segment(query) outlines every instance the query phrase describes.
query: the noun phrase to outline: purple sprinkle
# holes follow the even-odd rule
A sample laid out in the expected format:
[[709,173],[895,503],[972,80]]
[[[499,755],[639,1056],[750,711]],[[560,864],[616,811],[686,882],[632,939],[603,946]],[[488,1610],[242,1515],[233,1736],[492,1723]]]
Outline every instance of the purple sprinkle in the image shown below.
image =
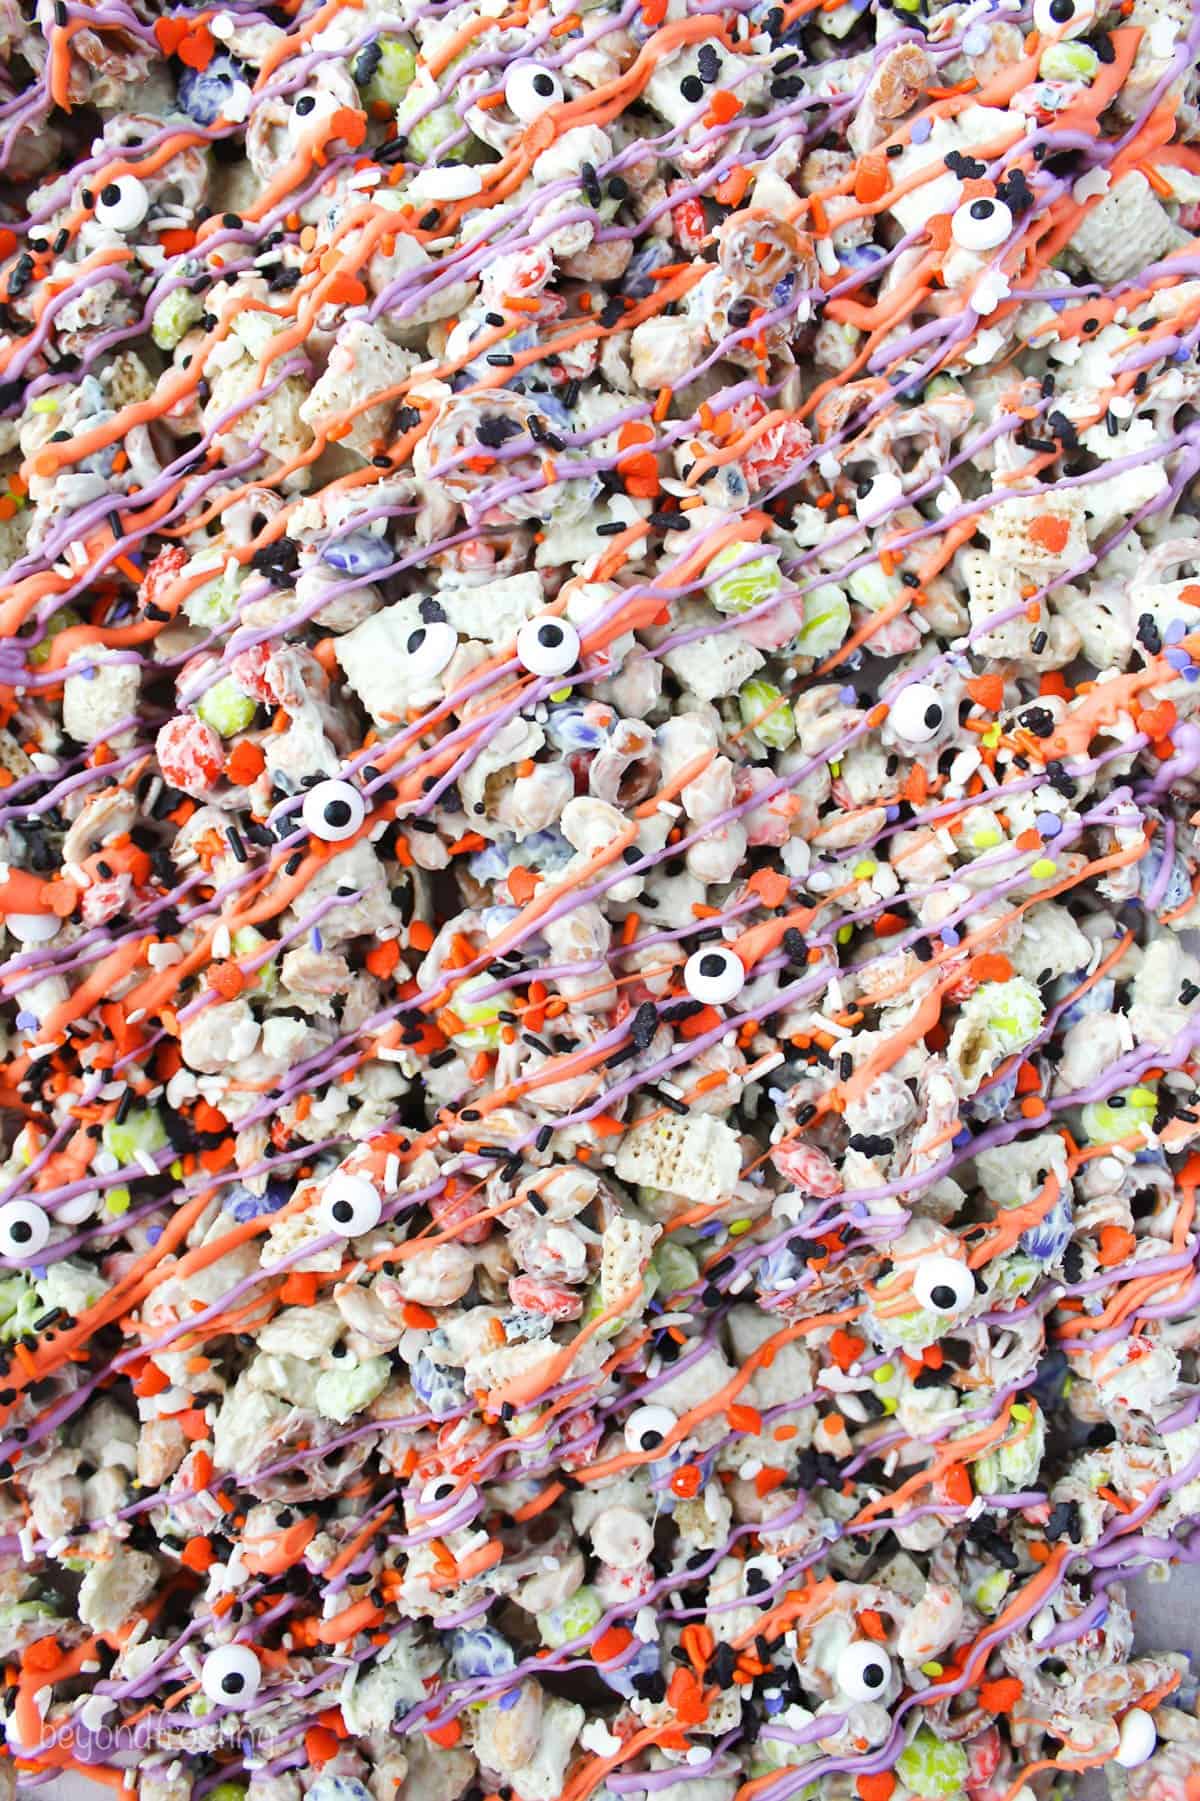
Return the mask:
[[956,947],[960,942],[960,934],[954,927],[947,925],[942,927],[939,934],[943,944],[949,947]]
[[43,1265],[32,1265],[31,1272],[35,1280],[40,1281],[45,1279],[47,1274],[47,1266]]
[[1165,651],[1165,658],[1176,671],[1184,671],[1190,666],[1191,660],[1187,653],[1180,648],[1172,647]]
[[94,665],[86,665],[74,672],[78,674],[84,679],[90,682],[95,679],[97,672]]
[[26,1010],[22,1010],[17,1013],[15,1022],[18,1028],[29,1031],[36,1029],[39,1023],[37,1017]]
[[517,1705],[520,1699],[520,1688],[513,1688],[502,1693],[498,1701],[499,1708],[504,1711],[510,1710]]
[[1176,645],[1187,635],[1187,629],[1182,620],[1176,619],[1170,622],[1162,633],[1162,639],[1165,644]]
[[894,804],[890,804],[885,809],[885,816],[888,824],[896,823],[900,815],[900,809],[898,805]]
[[911,142],[918,145],[926,142],[932,133],[932,122],[926,117],[922,116],[915,120],[910,130],[910,138]]
[[323,941],[319,929],[313,926],[310,936],[312,948],[318,953],[322,951],[323,947]]
[[1061,823],[1057,816],[1051,813],[1039,813],[1036,817],[1036,827],[1043,838],[1053,838],[1058,836],[1062,829]]
[[839,691],[838,699],[845,705],[852,706],[857,704],[858,698],[857,694],[853,687],[849,686],[843,686]]
[[146,1238],[148,1243],[152,1246],[157,1245],[162,1236],[164,1228],[160,1225],[150,1225],[146,1230]]

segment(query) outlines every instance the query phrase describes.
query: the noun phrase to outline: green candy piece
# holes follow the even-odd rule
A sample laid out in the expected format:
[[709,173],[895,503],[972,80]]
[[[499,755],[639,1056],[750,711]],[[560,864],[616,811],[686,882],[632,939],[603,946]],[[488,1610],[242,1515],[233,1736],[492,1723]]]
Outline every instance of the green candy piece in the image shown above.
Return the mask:
[[[393,37],[382,37],[373,45],[369,45],[360,53],[355,66],[355,78],[364,99],[370,102],[378,102],[393,108],[399,104],[415,78],[417,63],[415,51],[403,40]],[[364,84],[362,73],[372,61],[375,65]],[[379,53],[377,61],[372,53],[377,49]]]
[[80,615],[70,606],[54,610],[46,622],[42,637],[29,653],[28,660],[33,667],[40,667],[48,663],[54,638],[62,632],[82,623]]
[[1082,1130],[1090,1143],[1104,1143],[1121,1139],[1142,1127],[1150,1128],[1157,1109],[1157,1098],[1154,1088],[1139,1086],[1118,1092],[1107,1101],[1087,1103],[1082,1110]]
[[1086,44],[1073,42],[1062,42],[1046,47],[1039,60],[1039,74],[1046,79],[1089,84],[1094,80],[1100,65],[1098,54]]
[[922,1725],[901,1754],[895,1766],[898,1773],[915,1794],[931,1801],[956,1801],[965,1784],[969,1769],[968,1753],[959,1745],[943,1742],[926,1726]]
[[730,543],[718,551],[709,563],[706,591],[714,607],[723,614],[736,614],[749,611],[781,592],[784,584],[775,555],[759,554],[747,558],[747,545]]
[[322,1416],[344,1424],[379,1395],[389,1380],[390,1366],[386,1358],[380,1357],[367,1360],[348,1369],[333,1369],[323,1372],[315,1386],[315,1402],[318,1411]]
[[232,677],[224,677],[203,695],[196,708],[197,715],[223,738],[228,738],[248,728],[254,719],[257,703],[240,688]]
[[589,1586],[583,1585],[571,1597],[554,1608],[536,1615],[538,1627],[545,1647],[555,1649],[583,1637],[594,1629],[603,1615],[604,1606],[597,1592]]
[[[413,162],[424,163],[433,159],[444,142],[461,129],[462,120],[449,106],[438,106],[417,120],[407,131],[408,148]],[[466,139],[445,152],[442,161],[462,162],[466,159],[470,139]]]
[[123,1121],[109,1120],[102,1127],[102,1144],[117,1160],[122,1167],[132,1162],[137,1151],[152,1153],[164,1147],[169,1142],[166,1130],[156,1108],[150,1107],[141,1109],[132,1108]]
[[164,298],[154,310],[151,326],[151,336],[157,347],[164,351],[173,350],[192,327],[200,322],[205,310],[202,300],[184,287],[176,290]]
[[779,688],[765,680],[753,679],[744,684],[739,694],[739,710],[743,726],[752,731],[763,744],[776,749],[785,749],[795,740],[796,732],[792,709]]
[[792,644],[795,654],[818,659],[829,654],[841,646],[851,628],[851,614],[848,601],[840,587],[824,582],[802,596],[803,623]]

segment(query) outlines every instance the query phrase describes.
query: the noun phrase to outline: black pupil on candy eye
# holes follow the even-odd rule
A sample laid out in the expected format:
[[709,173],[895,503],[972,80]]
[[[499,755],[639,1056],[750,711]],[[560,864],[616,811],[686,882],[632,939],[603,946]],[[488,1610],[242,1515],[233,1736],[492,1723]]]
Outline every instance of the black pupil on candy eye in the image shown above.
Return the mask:
[[109,183],[101,190],[100,199],[103,204],[110,207],[115,206],[120,201],[120,187],[114,183]]
[[862,1680],[868,1687],[875,1688],[882,1686],[885,1678],[885,1673],[881,1664],[872,1662],[867,1664],[862,1671]]
[[993,201],[981,199],[972,203],[970,210],[972,218],[982,221],[989,219],[995,210]]
[[409,637],[407,643],[407,649],[410,654],[414,654],[420,649],[424,642],[427,634],[423,628],[413,632]]
[[717,954],[709,954],[704,957],[700,964],[700,973],[710,978],[716,978],[725,972],[725,960]]
[[563,641],[563,633],[561,627],[548,623],[540,628],[538,634],[539,643],[544,647],[550,649],[559,647]]
[[924,712],[924,722],[931,729],[936,729],[942,722],[942,711],[940,706],[932,703]]
[[944,1311],[954,1307],[956,1300],[955,1291],[948,1284],[939,1284],[932,1289],[931,1298],[934,1304],[938,1309]]
[[331,1210],[334,1219],[341,1224],[351,1223],[353,1217],[353,1209],[350,1203],[345,1200],[334,1202]]
[[29,1242],[33,1235],[33,1229],[30,1223],[24,1220],[17,1220],[10,1228],[10,1236],[16,1243],[23,1244]]
[[221,1686],[223,1692],[232,1696],[241,1693],[245,1686],[245,1679],[241,1674],[234,1672],[222,1677]]
[[641,1438],[642,1449],[651,1450],[656,1448],[663,1443],[663,1434],[656,1430],[651,1429],[642,1431]]
[[303,116],[314,110],[316,103],[315,98],[309,95],[304,95],[296,102],[295,110],[298,115]]
[[540,96],[546,98],[552,96],[555,90],[554,78],[545,73],[540,73],[534,76],[532,84],[535,92]]
[[1049,9],[1051,18],[1057,23],[1062,24],[1068,23],[1073,17],[1075,13],[1074,0],[1052,0]]
[[351,807],[346,801],[338,799],[327,802],[324,812],[325,821],[332,827],[339,828],[347,824],[351,818]]

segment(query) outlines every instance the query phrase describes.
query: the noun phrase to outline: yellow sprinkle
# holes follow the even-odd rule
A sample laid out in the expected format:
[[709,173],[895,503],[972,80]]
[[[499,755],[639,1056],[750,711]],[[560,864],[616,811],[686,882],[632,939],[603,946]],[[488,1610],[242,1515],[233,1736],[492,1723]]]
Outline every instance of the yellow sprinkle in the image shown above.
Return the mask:
[[1028,1422],[1032,1417],[1030,1408],[1026,1405],[1022,1403],[1015,1403],[1011,1409],[1011,1417],[1023,1423]]
[[931,1660],[920,1665],[920,1669],[923,1674],[934,1679],[941,1677],[944,1673],[944,1668],[939,1662]]
[[853,871],[854,878],[859,880],[868,878],[875,873],[878,866],[874,859],[864,858],[855,865]]
[[982,735],[981,742],[985,748],[994,749],[999,744],[1001,736],[1001,728],[999,722],[991,727]]
[[895,1367],[893,1363],[887,1362],[875,1370],[873,1374],[873,1380],[878,1384],[885,1384],[893,1379],[895,1375]]
[[1030,874],[1037,879],[1046,879],[1055,875],[1058,870],[1055,862],[1047,858],[1039,858],[1031,866]]
[[742,1235],[750,1229],[752,1222],[748,1219],[740,1219],[731,1223],[729,1227],[729,1232],[730,1236],[738,1236]]
[[57,397],[50,395],[44,395],[33,400],[31,404],[31,410],[38,413],[52,413],[58,411],[58,404]]
[[839,928],[837,932],[837,941],[842,944],[849,943],[853,935],[853,928],[848,925]]

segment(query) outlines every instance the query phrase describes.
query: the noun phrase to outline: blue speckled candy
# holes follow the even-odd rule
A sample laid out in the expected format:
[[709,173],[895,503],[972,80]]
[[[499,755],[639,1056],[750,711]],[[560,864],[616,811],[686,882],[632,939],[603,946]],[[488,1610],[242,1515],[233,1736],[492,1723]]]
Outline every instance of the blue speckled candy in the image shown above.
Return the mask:
[[567,753],[597,749],[605,742],[607,735],[602,726],[588,719],[580,706],[566,705],[549,711],[544,730],[554,747]]
[[185,69],[180,76],[177,89],[180,106],[198,125],[211,126],[216,120],[236,83],[247,79],[244,65],[224,51],[218,50],[204,70]]
[[1042,1220],[1021,1235],[1020,1246],[1030,1255],[1042,1261],[1052,1262],[1062,1254],[1071,1240],[1073,1229],[1072,1207],[1068,1198],[1061,1194],[1054,1206]]
[[369,576],[387,567],[396,560],[396,554],[386,539],[364,531],[347,534],[327,544],[321,552],[322,561],[328,566],[346,575],[355,576]]
[[659,1672],[661,1653],[657,1641],[647,1644],[637,1641],[637,1651],[618,1669],[610,1669],[601,1664],[596,1664],[596,1671],[610,1688],[623,1697],[629,1698],[634,1694],[633,1677],[641,1675],[651,1675]]
[[991,1120],[1005,1117],[1015,1096],[1018,1071],[1015,1066],[996,1082],[978,1091],[967,1104],[972,1117],[977,1120]]
[[489,1627],[456,1629],[451,1638],[451,1654],[456,1675],[462,1678],[483,1678],[499,1676],[512,1671],[516,1665],[515,1653],[500,1633]]
[[316,1779],[308,1790],[309,1801],[371,1801],[370,1792],[361,1781],[351,1777],[328,1774],[323,1774]]
[[[1172,859],[1165,887],[1157,897],[1156,908],[1159,913],[1169,912],[1182,906],[1191,894],[1191,882],[1186,865],[1177,856]],[[1153,893],[1160,880],[1164,854],[1162,846],[1156,842],[1151,842],[1138,864],[1139,893],[1144,900]]]
[[[1093,987],[1066,1006],[1059,1018],[1058,1029],[1064,1032],[1091,1012],[1108,1013],[1112,1011],[1116,988],[1115,980],[1110,976],[1104,976]],[[1068,993],[1086,979],[1086,970],[1081,970],[1062,978],[1062,988]]]
[[286,1185],[276,1182],[269,1182],[265,1193],[260,1196],[252,1193],[239,1183],[228,1190],[223,1200],[223,1210],[239,1223],[280,1210],[290,1198],[290,1190]]
[[453,1371],[434,1362],[422,1348],[411,1368],[411,1379],[414,1392],[435,1419],[444,1420],[465,1409],[467,1402],[465,1387]]

